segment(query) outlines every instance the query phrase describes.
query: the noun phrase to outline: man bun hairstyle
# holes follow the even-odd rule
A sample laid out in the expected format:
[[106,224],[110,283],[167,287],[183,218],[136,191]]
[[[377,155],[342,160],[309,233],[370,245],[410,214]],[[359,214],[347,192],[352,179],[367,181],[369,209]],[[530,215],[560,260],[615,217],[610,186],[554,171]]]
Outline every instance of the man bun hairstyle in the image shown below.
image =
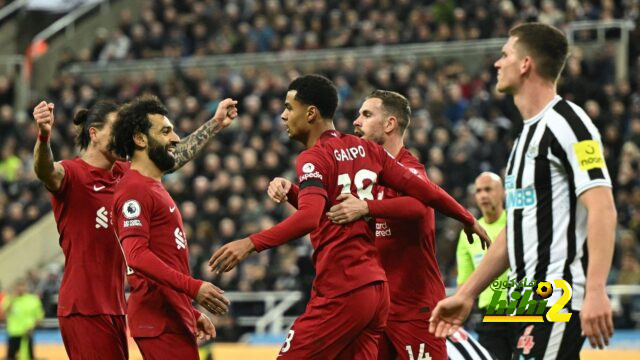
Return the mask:
[[134,138],[134,134],[139,133],[148,134],[148,131],[151,127],[151,122],[147,116],[155,114],[166,116],[169,112],[156,96],[145,95],[135,99],[121,107],[116,120],[113,126],[112,137],[110,145],[112,151],[122,158],[130,158],[136,149]]
[[88,109],[80,109],[75,115],[72,122],[77,126],[77,130],[75,140],[76,145],[82,150],[86,150],[91,140],[89,130],[91,127],[101,129],[105,126],[107,116],[111,113],[118,111],[118,105],[111,101],[99,101]]
[[290,84],[288,90],[290,91],[294,90],[297,91],[295,99],[303,104],[315,106],[319,111],[321,116],[325,119],[332,119],[335,113],[338,103],[338,96],[336,87],[329,79],[321,75],[315,74],[309,74],[297,78]]
[[542,77],[555,83],[560,75],[568,57],[568,42],[566,37],[561,31],[554,27],[543,23],[525,23],[514,27],[509,31],[509,35],[513,37],[517,37],[516,48],[525,54],[531,56],[535,61],[538,74]]

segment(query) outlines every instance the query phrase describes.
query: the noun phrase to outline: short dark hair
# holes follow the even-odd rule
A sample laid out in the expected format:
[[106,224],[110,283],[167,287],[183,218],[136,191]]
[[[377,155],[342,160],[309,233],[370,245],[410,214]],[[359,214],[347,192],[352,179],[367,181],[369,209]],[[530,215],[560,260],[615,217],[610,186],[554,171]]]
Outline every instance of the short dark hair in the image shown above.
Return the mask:
[[520,47],[526,54],[531,56],[536,62],[538,74],[545,79],[556,82],[566,62],[568,55],[568,44],[566,36],[558,29],[550,25],[539,23],[526,23],[514,27],[509,31],[509,35],[518,38],[516,45]]
[[382,90],[375,90],[367,96],[366,99],[377,98],[382,101],[383,110],[389,114],[395,116],[398,120],[399,129],[403,134],[410,124],[411,112],[409,102],[406,97],[394,91]]
[[113,126],[111,142],[111,149],[119,156],[125,158],[132,156],[136,148],[133,138],[136,133],[148,134],[148,130],[152,127],[148,115],[157,114],[166,116],[168,112],[167,108],[163,105],[157,97],[146,95],[137,98],[121,107],[116,120]]
[[334,84],[326,77],[316,74],[310,74],[296,78],[289,86],[288,91],[296,90],[297,92],[295,99],[304,104],[317,107],[322,117],[326,119],[332,119],[338,104],[338,99],[337,90]]
[[72,122],[77,126],[75,142],[78,147],[83,150],[86,150],[91,140],[89,130],[92,127],[99,129],[102,129],[105,125],[107,116],[111,113],[118,111],[118,106],[116,103],[109,101],[99,101],[88,109],[80,109],[75,115]]

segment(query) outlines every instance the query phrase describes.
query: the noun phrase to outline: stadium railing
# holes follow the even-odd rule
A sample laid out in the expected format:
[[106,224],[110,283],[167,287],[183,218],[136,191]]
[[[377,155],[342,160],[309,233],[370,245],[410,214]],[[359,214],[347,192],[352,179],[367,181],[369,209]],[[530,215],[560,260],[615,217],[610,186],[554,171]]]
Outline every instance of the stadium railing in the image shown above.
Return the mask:
[[[627,78],[628,74],[628,57],[630,36],[629,32],[635,28],[635,23],[630,20],[615,20],[609,20],[577,21],[568,24],[566,28],[566,33],[570,44],[593,49],[601,49],[606,44],[609,37],[611,37],[611,30],[619,37],[616,49],[616,79],[621,80]],[[579,35],[586,32],[588,34],[595,33],[595,39],[589,36],[582,42]]]

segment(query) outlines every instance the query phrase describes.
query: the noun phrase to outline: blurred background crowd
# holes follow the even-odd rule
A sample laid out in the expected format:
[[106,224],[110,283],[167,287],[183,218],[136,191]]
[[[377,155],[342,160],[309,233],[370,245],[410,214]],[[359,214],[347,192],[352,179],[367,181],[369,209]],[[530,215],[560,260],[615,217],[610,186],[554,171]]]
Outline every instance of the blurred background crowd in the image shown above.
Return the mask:
[[[265,193],[270,179],[280,175],[294,180],[294,160],[301,148],[283,133],[280,116],[287,84],[301,73],[316,72],[330,77],[339,89],[340,103],[335,120],[338,129],[349,134],[364,97],[374,89],[395,90],[408,97],[413,113],[405,144],[426,165],[428,176],[480,217],[473,201],[473,180],[482,171],[503,172],[511,145],[523,123],[511,98],[495,92],[495,56],[480,59],[480,71],[471,72],[457,61],[440,62],[428,57],[396,61],[382,59],[361,61],[346,57],[302,68],[292,65],[278,71],[249,65],[240,70],[221,67],[213,74],[197,68],[176,69],[171,77],[160,81],[153,70],[107,82],[97,77],[81,78],[64,71],[72,63],[160,57],[182,57],[232,53],[282,51],[503,37],[516,21],[537,20],[560,26],[571,20],[625,18],[637,21],[638,1],[465,1],[463,6],[447,0],[426,1],[421,6],[412,1],[334,1],[262,0],[237,2],[146,0],[140,20],[134,21],[126,11],[121,14],[119,28],[112,32],[100,28],[93,47],[64,52],[58,75],[45,93],[35,96],[30,107],[43,98],[56,104],[52,145],[56,160],[75,157],[73,115],[79,108],[89,107],[99,99],[113,99],[122,103],[147,92],[157,95],[167,106],[180,136],[186,136],[211,117],[219,100],[229,96],[238,100],[239,117],[232,126],[216,136],[197,159],[163,181],[180,208],[189,242],[193,276],[212,281],[226,291],[301,290],[306,294],[313,278],[310,242],[305,238],[251,257],[232,272],[217,277],[207,270],[206,262],[216,247],[273,225],[287,216],[293,208],[271,202]],[[559,82],[559,94],[583,107],[601,131],[607,165],[613,182],[619,222],[611,284],[640,284],[640,53],[636,44],[640,43],[637,29],[630,43],[628,80],[615,81],[613,53],[606,52],[588,61],[576,47]],[[0,75],[0,246],[14,241],[21,232],[50,210],[49,196],[31,169],[36,129],[30,122],[14,122],[13,94],[16,78]],[[455,248],[460,228],[457,223],[438,215],[436,233],[438,258],[446,286],[456,286]],[[62,269],[54,266],[32,271],[28,279],[43,298],[46,316],[55,316],[55,299]],[[618,326],[635,327],[632,318],[617,317]],[[230,330],[226,336],[233,340],[237,333]]]

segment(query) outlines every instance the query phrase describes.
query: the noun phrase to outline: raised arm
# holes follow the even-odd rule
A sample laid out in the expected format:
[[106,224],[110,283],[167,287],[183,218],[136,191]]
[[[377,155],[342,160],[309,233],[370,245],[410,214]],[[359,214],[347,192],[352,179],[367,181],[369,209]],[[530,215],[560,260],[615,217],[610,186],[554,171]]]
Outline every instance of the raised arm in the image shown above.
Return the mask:
[[54,161],[52,152],[49,141],[54,120],[54,113],[53,115],[54,104],[43,101],[33,109],[33,115],[39,130],[39,134],[34,149],[34,170],[37,176],[48,189],[55,192],[59,190],[65,175],[65,171],[62,165]]
[[237,117],[237,109],[235,106],[238,101],[227,98],[220,102],[213,117],[191,134],[185,138],[177,145],[175,153],[176,160],[175,165],[172,171],[176,171],[183,166],[197,155],[211,138],[223,129],[230,125],[233,120]]

